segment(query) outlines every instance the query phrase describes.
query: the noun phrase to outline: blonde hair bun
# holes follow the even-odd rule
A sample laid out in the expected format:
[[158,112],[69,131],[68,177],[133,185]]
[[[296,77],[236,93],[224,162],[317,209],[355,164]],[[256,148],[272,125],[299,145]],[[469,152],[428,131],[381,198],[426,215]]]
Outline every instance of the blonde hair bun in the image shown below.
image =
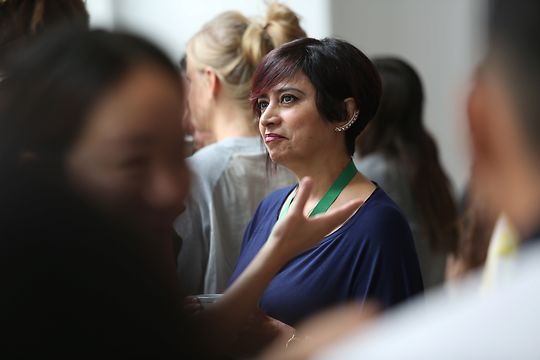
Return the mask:
[[292,40],[306,37],[305,31],[301,28],[299,17],[288,7],[281,3],[275,2],[270,4],[267,11],[265,28],[267,32],[272,40],[274,47],[277,47]]
[[249,108],[249,95],[252,77],[257,66],[265,55],[273,49],[284,43],[307,36],[300,26],[299,17],[289,8],[281,3],[273,2],[268,7],[267,14],[264,20],[250,19],[237,11],[229,11],[222,13],[204,25],[200,31],[192,37],[187,46],[187,55],[193,63],[200,67],[208,66],[214,69],[222,81],[225,89],[230,96],[239,101],[244,107]]

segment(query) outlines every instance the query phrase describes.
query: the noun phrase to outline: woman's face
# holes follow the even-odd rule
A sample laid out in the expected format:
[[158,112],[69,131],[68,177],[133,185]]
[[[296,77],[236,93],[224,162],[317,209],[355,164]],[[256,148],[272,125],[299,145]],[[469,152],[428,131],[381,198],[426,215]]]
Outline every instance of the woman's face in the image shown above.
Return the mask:
[[189,54],[186,58],[186,78],[188,81],[188,101],[191,114],[191,120],[196,130],[200,132],[206,132],[211,130],[210,121],[210,110],[211,91],[207,80],[203,71],[200,70],[193,62]]
[[293,170],[298,164],[302,164],[309,160],[328,153],[328,149],[334,149],[337,141],[344,142],[334,131],[335,124],[325,121],[319,113],[316,104],[316,90],[308,78],[299,71],[294,77],[275,86],[266,94],[262,94],[256,101],[261,112],[259,123],[259,129],[272,161],[286,166]]
[[185,108],[183,98],[178,82],[165,72],[157,68],[147,66],[133,69],[122,82],[103,97],[91,113],[81,134],[67,158],[67,169],[71,180],[80,191],[108,211],[132,222],[135,227],[148,231],[153,235],[166,235],[171,233],[173,219],[181,212],[184,200],[189,188],[189,175],[184,159],[184,140],[182,118]]

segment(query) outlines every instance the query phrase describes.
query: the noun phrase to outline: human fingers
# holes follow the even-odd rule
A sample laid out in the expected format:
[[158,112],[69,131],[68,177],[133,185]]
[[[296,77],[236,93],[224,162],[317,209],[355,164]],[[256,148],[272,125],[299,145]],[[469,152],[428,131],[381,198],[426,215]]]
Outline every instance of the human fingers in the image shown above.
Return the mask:
[[288,211],[293,214],[300,214],[302,213],[307,200],[311,192],[313,185],[313,180],[309,177],[305,177],[300,180],[297,192],[294,201]]
[[189,315],[194,315],[199,312],[203,310],[203,307],[200,301],[197,297],[191,296],[187,296],[189,297],[184,298],[183,307],[185,313]]

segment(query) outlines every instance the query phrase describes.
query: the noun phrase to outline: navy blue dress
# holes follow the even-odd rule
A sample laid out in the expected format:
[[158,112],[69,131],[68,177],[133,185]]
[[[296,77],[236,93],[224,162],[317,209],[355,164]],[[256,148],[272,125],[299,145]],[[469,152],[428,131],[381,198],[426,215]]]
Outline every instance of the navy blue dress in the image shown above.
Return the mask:
[[[319,245],[299,255],[284,266],[271,282],[260,300],[260,308],[268,315],[292,326],[313,314],[332,306],[352,300],[363,301],[368,298],[373,299],[385,307],[389,307],[423,291],[423,284],[418,261],[410,229],[407,222],[398,207],[384,192],[381,188],[377,188],[364,204],[342,227],[323,239]],[[249,264],[267,240],[276,221],[281,207],[294,186],[275,191],[262,201],[245,231],[239,261],[229,283],[233,283]]]

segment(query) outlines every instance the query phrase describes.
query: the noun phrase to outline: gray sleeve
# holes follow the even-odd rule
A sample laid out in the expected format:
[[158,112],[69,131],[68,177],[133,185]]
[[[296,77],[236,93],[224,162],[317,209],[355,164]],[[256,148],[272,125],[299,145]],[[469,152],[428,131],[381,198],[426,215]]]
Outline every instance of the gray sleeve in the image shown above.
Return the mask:
[[200,207],[205,205],[201,198],[193,191],[187,200],[185,210],[182,214],[178,216],[174,223],[174,228],[176,232],[182,239],[182,246],[177,258],[177,272],[182,289],[189,295],[198,294],[203,292],[204,278],[207,266],[209,247],[208,240],[204,235],[204,226]]

